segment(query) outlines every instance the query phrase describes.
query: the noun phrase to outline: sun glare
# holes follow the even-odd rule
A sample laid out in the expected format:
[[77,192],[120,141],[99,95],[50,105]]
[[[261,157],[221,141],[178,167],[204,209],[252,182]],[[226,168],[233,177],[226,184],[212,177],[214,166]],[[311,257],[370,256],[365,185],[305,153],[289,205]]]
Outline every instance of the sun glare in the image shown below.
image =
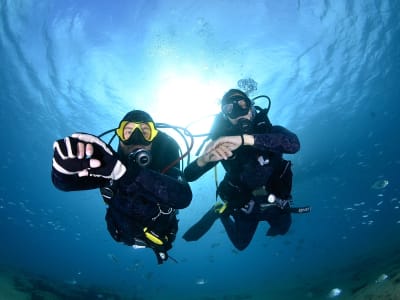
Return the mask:
[[[153,117],[158,121],[172,125],[187,128],[194,136],[208,133],[210,129],[215,116],[219,111],[220,99],[225,91],[227,84],[215,82],[208,82],[198,76],[191,75],[183,76],[172,74],[168,74],[168,76],[164,76],[159,85],[158,91],[155,92],[155,97],[151,104]],[[199,145],[204,138],[199,138],[195,137],[195,149]],[[182,138],[178,136],[169,130],[168,133],[175,137],[179,144]]]
[[158,119],[173,123],[179,126],[185,127],[189,125],[194,126],[197,120],[201,121],[219,112],[219,102],[225,88],[220,84],[216,83],[206,82],[199,78],[194,77],[169,76],[168,79],[163,80],[155,96],[156,98],[153,104],[155,108],[154,114],[158,115]]

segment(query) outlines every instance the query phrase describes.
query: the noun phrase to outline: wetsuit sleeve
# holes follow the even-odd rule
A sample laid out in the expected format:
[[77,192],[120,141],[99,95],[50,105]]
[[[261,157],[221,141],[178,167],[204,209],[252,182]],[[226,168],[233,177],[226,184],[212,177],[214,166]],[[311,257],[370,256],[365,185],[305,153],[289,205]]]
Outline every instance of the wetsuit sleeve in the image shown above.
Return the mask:
[[196,180],[217,164],[217,162],[211,162],[206,165],[203,167],[198,166],[197,161],[196,159],[195,161],[191,162],[184,170],[184,175],[187,181],[191,182]]
[[137,185],[137,193],[143,196],[144,198],[154,202],[166,205],[176,209],[181,209],[187,207],[190,203],[192,199],[192,194],[190,186],[184,179],[180,170],[176,168],[171,168],[166,175],[150,169],[142,168],[134,180]]
[[254,134],[254,148],[264,151],[268,151],[280,153],[293,154],[299,151],[300,147],[300,142],[296,134],[281,126],[273,126],[270,132],[266,134]]
[[98,177],[91,177],[87,176],[83,177],[79,177],[78,175],[67,175],[63,174],[52,168],[51,174],[51,178],[54,186],[60,190],[65,191],[71,191],[88,190],[97,188],[102,187],[108,184],[109,180],[104,178]]

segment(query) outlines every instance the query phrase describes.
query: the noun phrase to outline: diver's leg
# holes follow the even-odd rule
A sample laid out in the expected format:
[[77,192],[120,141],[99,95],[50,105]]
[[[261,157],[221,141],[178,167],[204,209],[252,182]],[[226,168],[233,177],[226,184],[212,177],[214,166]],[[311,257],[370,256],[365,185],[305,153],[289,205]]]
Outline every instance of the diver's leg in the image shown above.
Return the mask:
[[266,219],[267,222],[269,223],[270,227],[267,232],[267,236],[270,236],[283,235],[287,233],[290,227],[292,222],[291,213],[287,211],[282,211],[282,209],[278,207],[273,207],[269,213]]
[[246,215],[240,212],[233,212],[233,215],[227,214],[222,214],[220,217],[222,223],[227,233],[229,238],[234,246],[239,250],[244,250],[250,243],[253,237],[255,232],[258,225],[258,221],[254,215]]

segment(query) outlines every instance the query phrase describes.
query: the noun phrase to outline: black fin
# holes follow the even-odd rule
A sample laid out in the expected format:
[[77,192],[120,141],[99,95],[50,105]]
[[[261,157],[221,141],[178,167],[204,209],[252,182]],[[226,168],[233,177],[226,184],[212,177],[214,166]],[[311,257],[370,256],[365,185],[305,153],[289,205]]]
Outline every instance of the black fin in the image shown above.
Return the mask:
[[311,207],[309,206],[306,206],[302,207],[290,207],[289,209],[291,213],[295,213],[300,214],[307,213],[311,212]]
[[192,226],[184,233],[183,238],[187,241],[196,241],[201,238],[204,234],[208,232],[208,231],[219,217],[219,213],[215,212],[215,209],[213,205],[210,210],[196,223]]

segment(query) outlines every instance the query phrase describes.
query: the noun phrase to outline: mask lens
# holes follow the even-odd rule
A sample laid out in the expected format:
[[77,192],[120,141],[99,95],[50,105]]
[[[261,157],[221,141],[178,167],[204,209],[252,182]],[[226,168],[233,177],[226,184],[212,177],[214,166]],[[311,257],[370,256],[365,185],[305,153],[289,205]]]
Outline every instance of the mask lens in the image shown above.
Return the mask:
[[237,99],[233,100],[231,103],[224,104],[222,107],[222,112],[227,116],[230,118],[234,119],[240,116],[246,115],[248,112],[250,107],[250,103],[246,99],[240,98],[242,99]]
[[120,139],[121,140],[125,142],[129,140],[136,130],[139,130],[144,139],[148,142],[151,142],[156,136],[158,132],[153,122],[136,122],[122,121],[116,131],[117,134]]
[[238,99],[237,104],[239,107],[240,108],[244,110],[248,110],[249,108],[248,102],[246,100],[242,99],[240,100],[239,101]]
[[225,115],[229,115],[231,114],[233,109],[233,104],[231,103],[229,103],[222,106],[222,111]]

